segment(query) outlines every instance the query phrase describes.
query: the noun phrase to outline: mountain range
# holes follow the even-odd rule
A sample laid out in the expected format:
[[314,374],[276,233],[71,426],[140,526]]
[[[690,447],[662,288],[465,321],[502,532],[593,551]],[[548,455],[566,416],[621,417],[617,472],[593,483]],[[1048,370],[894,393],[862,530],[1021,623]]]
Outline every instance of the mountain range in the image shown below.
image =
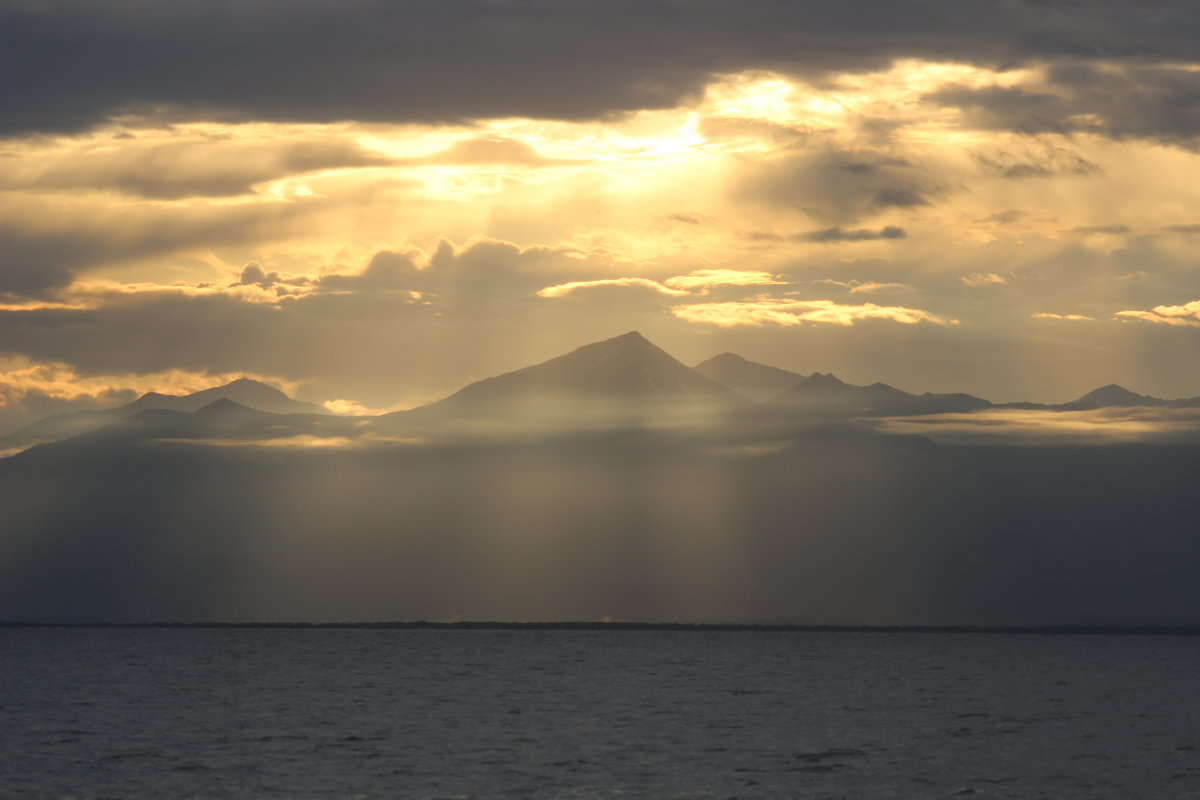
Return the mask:
[[258,381],[242,378],[223,385],[184,395],[169,395],[156,392],[148,392],[129,403],[112,409],[76,412],[52,415],[0,438],[0,453],[40,443],[56,441],[86,433],[146,411],[167,411],[186,414],[198,411],[218,401],[222,400],[274,415],[298,414],[325,415],[330,413],[319,405],[293,400],[278,389]]
[[996,403],[964,393],[910,393],[880,382],[864,386],[845,383],[830,373],[799,374],[725,352],[689,368],[635,331],[588,345],[547,361],[470,384],[443,399],[418,408],[371,417],[334,416],[318,405],[293,400],[274,387],[247,378],[180,397],[151,392],[115,409],[54,415],[0,438],[0,453],[14,453],[34,445],[89,434],[88,441],[129,438],[184,439],[273,439],[299,436],[336,437],[418,435],[431,430],[583,430],[712,423],[787,425],[874,418],[973,412],[993,408],[1075,411],[1112,407],[1200,408],[1200,397],[1169,401],[1135,393],[1115,384],[1102,387],[1064,404]]
[[[248,403],[281,401],[251,382],[216,388],[236,396],[153,397],[125,406],[99,428],[0,459],[0,620],[66,622],[88,621],[525,620],[601,619],[832,624],[1062,625],[1200,625],[1199,538],[1194,535],[1194,477],[1200,469],[1200,443],[1137,441],[1112,445],[940,446],[922,435],[885,435],[869,417],[902,412],[921,423],[948,409],[987,414],[992,405],[967,395],[911,394],[880,383],[856,387],[826,373],[795,374],[726,354],[689,368],[633,332],[476,384],[421,409],[367,418],[307,412],[289,402],[259,410]],[[1059,409],[1157,401],[1114,387],[1102,387]]]

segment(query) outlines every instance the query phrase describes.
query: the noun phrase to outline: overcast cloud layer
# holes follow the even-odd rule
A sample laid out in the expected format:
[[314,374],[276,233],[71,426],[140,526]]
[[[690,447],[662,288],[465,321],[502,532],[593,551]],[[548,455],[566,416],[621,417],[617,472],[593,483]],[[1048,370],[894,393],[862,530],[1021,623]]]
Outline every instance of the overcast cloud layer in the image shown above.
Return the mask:
[[246,374],[340,409],[381,410],[421,403],[481,378],[635,328],[689,363],[726,350],[799,372],[832,371],[852,382],[886,381],[911,391],[964,391],[998,400],[1066,401],[1109,381],[1164,398],[1200,396],[1200,275],[1194,253],[1200,234],[1200,13],[1191,2],[767,2],[758,0],[329,2],[48,2],[0,1],[0,433],[49,412],[109,404],[144,390],[185,391]]

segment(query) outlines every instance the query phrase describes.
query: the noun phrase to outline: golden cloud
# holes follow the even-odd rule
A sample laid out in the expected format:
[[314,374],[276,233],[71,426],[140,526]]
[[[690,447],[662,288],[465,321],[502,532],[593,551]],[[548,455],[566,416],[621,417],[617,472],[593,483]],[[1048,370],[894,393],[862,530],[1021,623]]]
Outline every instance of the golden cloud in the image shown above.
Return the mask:
[[878,421],[875,428],[887,433],[925,436],[939,442],[964,444],[973,443],[1020,442],[1030,444],[1055,444],[1200,439],[1200,409],[1175,409],[1131,407],[1075,411],[1060,411],[1045,409],[987,409],[975,412],[889,418]]
[[1149,311],[1133,310],[1116,311],[1117,316],[1168,325],[1186,327],[1200,327],[1200,299],[1182,305],[1174,306],[1157,306]]
[[728,269],[700,269],[686,275],[669,278],[663,281],[663,285],[677,289],[704,289],[715,286],[784,285],[769,273],[761,271],[743,271]]
[[776,325],[789,326],[816,323],[850,326],[864,319],[883,319],[905,324],[930,323],[940,325],[956,325],[959,321],[918,309],[896,306],[880,306],[872,303],[857,305],[844,305],[828,300],[797,300],[760,298],[752,301],[702,303],[674,306],[671,310],[675,316],[688,322],[709,324],[722,327]]
[[169,394],[185,394],[231,382],[240,378],[249,378],[276,385],[289,394],[294,392],[300,383],[275,377],[241,372],[217,373],[201,373],[175,369],[150,374],[81,375],[70,365],[58,362],[35,362],[22,358],[0,359],[0,408],[17,404],[29,395],[37,395],[62,401],[108,403],[116,396],[125,393],[140,394],[153,391]]
[[1088,316],[1077,314],[1060,314],[1048,312],[1030,314],[1031,318],[1040,319],[1048,319],[1068,321],[1087,321],[1095,319]]
[[557,298],[576,290],[606,286],[636,286],[646,288],[670,296],[687,296],[694,290],[703,295],[712,286],[784,285],[769,273],[760,271],[744,271],[728,269],[700,269],[684,275],[672,277],[661,281],[637,277],[612,278],[569,282],[543,288],[537,292],[538,297]]
[[586,281],[574,281],[546,287],[538,291],[537,296],[545,298],[557,298],[578,290],[608,286],[634,286],[641,287],[672,296],[684,296],[690,293],[686,291],[674,289],[651,279],[632,277],[626,278],[601,279]]
[[1003,277],[994,273],[973,273],[960,278],[961,282],[966,286],[976,288],[992,285],[1002,285],[1007,283],[1007,280]]
[[848,281],[839,281],[831,279],[825,279],[814,282],[818,284],[837,286],[848,290],[851,294],[871,292],[885,290],[908,290],[914,288],[908,284],[895,282],[860,281],[854,278]]

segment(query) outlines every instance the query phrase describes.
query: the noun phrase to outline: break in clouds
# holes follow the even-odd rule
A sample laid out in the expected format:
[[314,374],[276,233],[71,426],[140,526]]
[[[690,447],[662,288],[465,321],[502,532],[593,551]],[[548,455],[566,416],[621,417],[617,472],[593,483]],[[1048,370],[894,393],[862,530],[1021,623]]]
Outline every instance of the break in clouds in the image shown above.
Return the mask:
[[799,372],[830,371],[862,384],[880,380],[914,391],[965,391],[998,400],[1062,401],[1112,381],[1164,398],[1200,395],[1197,376],[1177,367],[1200,356],[1200,279],[1193,256],[1200,225],[1196,40],[1198,19],[1189,3],[1007,3],[575,2],[97,4],[0,2],[0,429],[9,430],[48,413],[111,404],[146,390],[189,391],[242,375],[270,380],[328,408],[384,410],[418,404],[577,345],[636,328],[690,364],[725,350]]

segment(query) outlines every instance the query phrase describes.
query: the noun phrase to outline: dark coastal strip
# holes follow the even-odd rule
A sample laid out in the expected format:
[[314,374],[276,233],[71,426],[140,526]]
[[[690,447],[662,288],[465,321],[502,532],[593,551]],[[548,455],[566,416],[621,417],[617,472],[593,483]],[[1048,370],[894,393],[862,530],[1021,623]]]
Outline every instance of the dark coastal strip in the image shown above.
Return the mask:
[[671,632],[892,633],[949,634],[1106,635],[1153,636],[1200,636],[1200,627],[1181,626],[1073,626],[1067,625],[1026,627],[1016,626],[862,626],[834,625],[691,623],[562,621],[552,622],[500,622],[478,621],[443,622],[415,621],[346,622],[102,622],[76,623],[30,622],[0,620],[0,628],[143,629],[219,629],[356,630],[438,630],[459,631],[500,630],[504,631]]

